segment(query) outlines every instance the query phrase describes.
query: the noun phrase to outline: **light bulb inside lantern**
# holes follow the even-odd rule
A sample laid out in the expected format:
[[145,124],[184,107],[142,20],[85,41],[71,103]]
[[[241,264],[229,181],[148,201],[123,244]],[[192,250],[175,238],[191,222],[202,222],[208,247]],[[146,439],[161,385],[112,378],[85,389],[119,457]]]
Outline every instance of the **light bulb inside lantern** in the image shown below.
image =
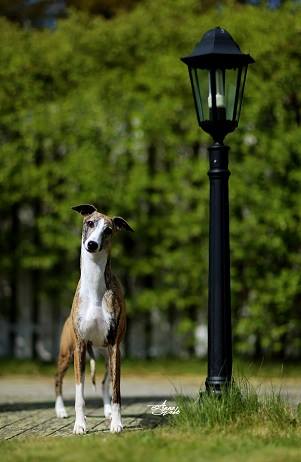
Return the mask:
[[[217,69],[216,72],[216,107],[219,108],[225,108],[224,84],[223,72],[221,69]],[[208,74],[209,89],[208,104],[209,109],[212,109],[212,99],[211,86],[210,71]]]

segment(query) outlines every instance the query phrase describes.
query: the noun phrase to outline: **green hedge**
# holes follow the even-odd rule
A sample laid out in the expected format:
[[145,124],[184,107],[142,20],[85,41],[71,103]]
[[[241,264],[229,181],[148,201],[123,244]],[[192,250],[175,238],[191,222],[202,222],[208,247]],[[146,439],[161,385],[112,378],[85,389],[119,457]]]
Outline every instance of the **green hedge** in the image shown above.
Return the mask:
[[113,254],[115,266],[126,287],[129,313],[148,312],[156,307],[173,317],[175,312],[182,312],[182,332],[189,332],[199,310],[207,312],[208,209],[207,146],[210,140],[197,126],[186,67],[179,58],[188,53],[206,30],[217,25],[225,27],[238,42],[244,52],[250,52],[257,62],[249,70],[239,129],[227,139],[230,146],[230,185],[232,296],[235,346],[240,353],[299,354],[301,338],[301,225],[301,7],[286,6],[273,10],[228,2],[217,8],[205,8],[198,0],[149,0],[109,21],[75,12],[59,22],[56,31],[23,29],[0,18],[0,142],[1,158],[0,177],[1,201],[0,270],[4,279],[18,267],[40,274],[39,290],[51,298],[56,297],[60,307],[70,303],[78,272],[78,254],[81,222],[78,215],[71,211],[71,206],[83,202],[95,203],[105,213],[123,215],[137,231],[134,236],[122,236],[115,245]]

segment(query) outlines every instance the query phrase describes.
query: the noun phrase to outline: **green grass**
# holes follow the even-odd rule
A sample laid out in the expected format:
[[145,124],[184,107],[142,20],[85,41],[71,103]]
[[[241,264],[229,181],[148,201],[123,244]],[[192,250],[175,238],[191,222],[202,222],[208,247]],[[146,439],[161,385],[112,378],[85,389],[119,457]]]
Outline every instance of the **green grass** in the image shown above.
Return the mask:
[[[122,361],[122,374],[130,376],[131,375],[145,376],[154,375],[174,376],[178,375],[183,376],[206,376],[206,372],[207,365],[206,361],[194,358],[188,359],[167,358],[146,360],[138,359],[130,359],[124,358]],[[301,379],[301,362],[285,362],[285,363],[265,361],[254,361],[246,359],[236,359],[234,363],[234,375],[253,377],[261,379],[288,378]],[[10,359],[5,358],[0,360],[0,376],[11,375],[44,376],[46,377],[53,376],[55,372],[55,363],[44,363],[40,361]],[[100,358],[97,362],[97,369],[99,373],[102,373],[104,361]],[[69,371],[72,375],[72,367]]]
[[201,430],[187,431],[160,429],[125,433],[120,436],[106,434],[91,436],[63,438],[33,439],[0,443],[1,458],[3,462],[58,462],[75,462],[85,460],[92,462],[119,462],[123,461],[132,462],[158,462],[179,461],[192,462],[199,461],[209,462],[300,462],[301,441],[300,434],[277,435],[273,434],[260,435],[244,431],[234,434],[228,431],[207,433]]
[[[134,359],[122,359],[122,374],[129,375],[149,376],[150,375],[205,375],[206,371],[206,362],[194,359],[185,360],[167,359],[152,359],[148,360]],[[40,361],[13,359],[5,358],[0,360],[0,376],[11,375],[43,376],[48,377],[54,375],[56,368],[55,363],[44,363]],[[97,361],[97,370],[100,374],[103,369],[104,363],[103,358],[99,358]],[[72,370],[71,366],[68,372]]]
[[181,460],[188,462],[192,461],[229,462],[300,462],[301,446],[300,420],[297,413],[277,394],[259,397],[254,389],[245,380],[224,392],[221,398],[205,394],[195,399],[180,397],[176,398],[181,414],[171,416],[155,429],[140,431],[126,431],[120,435],[104,433],[98,435],[88,434],[82,437],[26,439],[0,442],[1,460],[7,462],[36,461],[50,462],[54,461],[73,462],[84,460],[110,462],[126,461],[131,462],[163,462]]
[[201,392],[197,398],[185,397],[178,395],[176,399],[176,403],[181,413],[169,417],[169,424],[174,427],[183,429],[200,428],[207,428],[207,429],[232,427],[232,429],[236,428],[247,427],[251,428],[257,426],[259,422],[265,429],[280,432],[289,428],[293,429],[300,424],[298,410],[294,411],[285,399],[281,396],[279,391],[272,391],[268,393],[259,395],[255,387],[250,384],[246,378],[242,378],[235,381],[231,387],[226,388],[219,397],[212,393]]

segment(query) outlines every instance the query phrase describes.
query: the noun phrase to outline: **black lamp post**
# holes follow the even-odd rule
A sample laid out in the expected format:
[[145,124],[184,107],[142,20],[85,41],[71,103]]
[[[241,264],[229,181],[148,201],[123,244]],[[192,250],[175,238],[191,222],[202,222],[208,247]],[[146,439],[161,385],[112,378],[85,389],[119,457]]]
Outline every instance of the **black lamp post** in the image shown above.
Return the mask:
[[231,383],[232,377],[232,344],[231,321],[230,278],[229,214],[228,181],[230,173],[228,169],[228,155],[229,147],[224,145],[223,141],[226,135],[234,130],[238,125],[248,65],[255,62],[252,57],[241,52],[239,47],[227,31],[218,27],[206,32],[189,56],[182,58],[183,62],[188,65],[198,122],[201,128],[212,136],[214,143],[209,147],[210,211],[209,246],[208,316],[208,375],[206,381],[206,390],[220,393],[223,386]]

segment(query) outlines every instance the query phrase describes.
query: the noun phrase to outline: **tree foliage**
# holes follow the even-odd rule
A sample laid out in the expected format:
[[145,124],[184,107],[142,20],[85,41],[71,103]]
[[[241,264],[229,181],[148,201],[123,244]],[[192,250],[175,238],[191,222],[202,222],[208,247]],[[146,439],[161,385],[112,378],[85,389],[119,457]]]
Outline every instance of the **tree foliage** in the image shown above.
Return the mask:
[[[173,315],[180,312],[183,331],[190,332],[198,311],[206,313],[207,298],[208,220],[207,136],[197,128],[187,70],[178,58],[191,51],[193,45],[207,29],[219,25],[228,29],[244,51],[253,55],[257,63],[250,68],[239,129],[229,137],[231,174],[230,181],[232,296],[235,347],[241,353],[292,355],[300,354],[301,248],[300,214],[301,192],[301,90],[300,84],[301,40],[300,6],[287,6],[274,10],[231,3],[209,8],[196,0],[152,0],[140,4],[129,13],[119,15],[110,21],[81,12],[72,11],[68,18],[59,21],[56,30],[25,30],[1,18],[0,83],[0,142],[1,158],[0,181],[2,217],[0,243],[0,270],[7,285],[14,270],[38,272],[41,278],[39,290],[60,307],[70,303],[78,271],[80,220],[71,210],[71,206],[83,202],[95,203],[105,213],[123,215],[136,230],[135,236],[120,236],[114,246],[113,261],[126,287],[129,313],[133,316],[159,309]],[[2,293],[3,307],[9,297],[3,281]]]

